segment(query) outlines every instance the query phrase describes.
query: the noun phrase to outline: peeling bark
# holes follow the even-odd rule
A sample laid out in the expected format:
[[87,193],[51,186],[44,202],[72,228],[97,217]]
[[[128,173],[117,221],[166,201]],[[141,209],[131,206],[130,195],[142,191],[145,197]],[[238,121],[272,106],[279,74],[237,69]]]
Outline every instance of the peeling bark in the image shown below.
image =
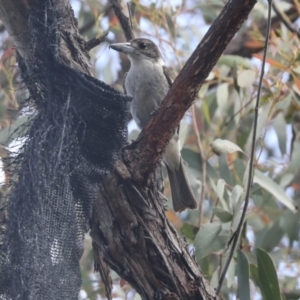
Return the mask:
[[[174,228],[165,217],[163,204],[166,199],[151,185],[147,188],[135,186],[131,181],[122,179],[119,175],[111,175],[104,183],[100,193],[99,200],[95,206],[93,221],[97,220],[93,225],[91,232],[93,239],[104,255],[106,261],[119,275],[130,283],[144,299],[214,299],[214,291],[202,275],[196,262],[189,252],[187,245],[179,236]],[[101,264],[100,258],[95,257],[97,266]],[[150,182],[154,183],[153,178],[150,178]]]

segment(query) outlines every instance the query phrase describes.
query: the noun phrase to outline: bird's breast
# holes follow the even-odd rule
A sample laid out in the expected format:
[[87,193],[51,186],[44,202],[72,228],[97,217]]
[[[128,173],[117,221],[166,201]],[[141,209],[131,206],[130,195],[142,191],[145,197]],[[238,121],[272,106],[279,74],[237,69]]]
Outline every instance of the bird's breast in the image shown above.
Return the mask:
[[167,93],[169,89],[169,85],[165,76],[163,72],[162,66],[156,66],[152,64],[143,63],[137,66],[133,64],[126,77],[125,83],[125,87],[128,95],[132,96],[133,99],[131,103],[131,113],[134,119],[140,128],[144,128],[150,120],[153,112],[158,109],[162,101]]

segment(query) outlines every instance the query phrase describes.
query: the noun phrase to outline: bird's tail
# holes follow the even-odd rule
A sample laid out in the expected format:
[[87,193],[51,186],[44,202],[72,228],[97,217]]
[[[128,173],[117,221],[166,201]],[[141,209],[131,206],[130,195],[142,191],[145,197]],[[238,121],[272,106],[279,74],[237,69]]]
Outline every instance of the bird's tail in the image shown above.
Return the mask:
[[175,170],[171,170],[166,164],[171,190],[172,195],[173,207],[174,211],[180,212],[188,208],[191,209],[197,209],[197,203],[188,181],[186,172],[183,165],[183,160],[180,158],[179,168]]

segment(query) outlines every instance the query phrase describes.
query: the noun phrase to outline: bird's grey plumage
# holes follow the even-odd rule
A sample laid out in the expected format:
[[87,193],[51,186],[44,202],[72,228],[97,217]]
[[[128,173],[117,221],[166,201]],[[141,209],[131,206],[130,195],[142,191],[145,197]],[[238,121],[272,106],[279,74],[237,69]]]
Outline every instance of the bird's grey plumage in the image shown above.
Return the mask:
[[[131,62],[131,67],[125,78],[124,87],[125,92],[133,98],[130,109],[133,117],[139,127],[144,128],[149,122],[153,114],[160,106],[162,101],[166,95],[173,81],[173,77],[169,69],[165,66],[158,48],[151,40],[138,38],[128,43],[111,44],[110,48],[127,54]],[[176,132],[170,142],[167,146],[165,151],[164,160],[167,170],[172,193],[173,207],[175,211],[181,211],[187,208],[193,209],[197,207],[197,203],[189,185],[180,152],[178,136],[178,132]]]

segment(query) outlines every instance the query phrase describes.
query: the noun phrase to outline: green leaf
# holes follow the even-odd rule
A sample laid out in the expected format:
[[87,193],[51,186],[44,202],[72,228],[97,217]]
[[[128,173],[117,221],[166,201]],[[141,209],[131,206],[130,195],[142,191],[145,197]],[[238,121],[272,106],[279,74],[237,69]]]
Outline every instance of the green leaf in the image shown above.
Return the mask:
[[273,262],[272,259],[267,252],[262,249],[258,248],[256,248],[257,261],[258,267],[258,276],[260,284],[260,286],[263,297],[264,300],[282,300],[279,284],[275,267]]
[[219,179],[217,183],[217,192],[216,190],[218,197],[219,198],[223,198],[225,187],[225,181],[223,179]]
[[231,213],[219,207],[215,207],[213,208],[213,212],[223,223],[230,222],[232,220],[233,216]]
[[229,210],[228,206],[225,201],[224,198],[225,185],[225,181],[223,179],[219,179],[217,183],[216,192],[219,200],[221,204],[224,209]]
[[255,172],[254,177],[254,181],[260,185],[260,186],[268,191],[279,201],[292,211],[295,212],[297,211],[297,207],[294,202],[292,198],[290,198],[280,186],[274,181],[269,177],[263,174],[263,173],[256,169]]
[[185,222],[181,228],[180,227],[180,232],[187,238],[191,240],[194,240],[198,231],[199,231],[199,227],[186,223]]
[[299,225],[300,227],[299,221],[300,217],[300,213],[299,211],[295,214],[288,210],[286,210],[280,218],[280,226],[287,234],[290,239],[293,240],[297,241],[298,240],[299,232]]
[[[242,212],[242,210],[236,210],[234,214],[231,226],[231,231],[233,232],[237,229],[239,224],[241,220]],[[245,220],[244,221],[245,223]]]
[[235,209],[235,210],[239,210],[240,208],[241,207],[237,206],[239,202],[239,200],[244,191],[243,187],[239,186],[241,185],[236,185],[233,189],[230,196],[230,200],[232,204]]
[[185,141],[190,131],[190,123],[186,122],[182,122],[180,123],[179,140],[181,146],[182,144],[182,147],[185,143]]
[[234,182],[232,174],[232,172],[229,168],[227,158],[225,155],[223,155],[219,157],[219,164],[220,178],[222,178],[228,185],[233,186],[234,186]]
[[[183,148],[181,152],[182,156],[187,163],[188,163],[189,167],[194,169],[198,171],[199,173],[202,169],[202,160],[201,155],[197,152],[188,148]],[[207,163],[206,167],[207,169],[207,175],[211,178],[215,179],[215,180],[219,178],[218,174],[216,172],[215,168],[212,167],[211,164]]]
[[246,168],[245,161],[240,159],[236,159],[233,161],[234,167],[234,173],[236,181],[235,182],[239,184],[242,184],[243,176]]
[[217,288],[219,281],[219,271],[217,268],[213,274],[211,278],[210,284],[212,288],[215,288],[213,289]]
[[218,106],[220,109],[222,113],[226,113],[228,108],[228,101],[229,93],[228,88],[229,84],[227,83],[223,83],[219,85],[218,84],[216,94]]
[[234,143],[228,140],[220,139],[219,138],[215,140],[209,145],[212,147],[212,151],[216,154],[218,155],[225,154],[230,154],[238,151],[243,152],[241,148]]
[[229,265],[227,272],[227,286],[229,289],[232,285],[234,281],[235,275],[236,264],[234,259],[232,259]]
[[241,71],[237,78],[238,85],[243,88],[246,88],[252,86],[256,79],[257,75],[257,73],[253,70],[244,70],[242,71]]
[[234,55],[222,55],[219,59],[217,64],[219,65],[224,64],[230,67],[234,67],[234,65],[241,66],[244,68],[248,69],[251,68],[251,64],[250,59],[241,57],[242,56]]
[[222,230],[222,223],[207,223],[200,229],[195,238],[195,242],[194,244],[196,251],[196,257],[198,261],[199,261],[210,254],[224,248],[228,239],[228,235],[222,235],[220,234]]
[[204,101],[203,100],[202,109],[201,107],[202,113],[207,123],[210,124],[211,122],[211,118],[209,108],[206,102]]
[[282,112],[280,112],[273,120],[273,125],[276,132],[278,138],[279,146],[282,155],[284,155],[286,152],[286,140],[287,136],[286,131],[286,122],[284,118],[284,116]]
[[268,251],[274,248],[274,247],[278,245],[284,234],[284,230],[283,230],[280,225],[280,221],[279,219],[270,227],[265,227],[262,232],[258,233],[257,232],[256,238],[255,245]]
[[250,292],[249,271],[249,262],[246,256],[242,250],[238,249],[237,254],[237,281],[238,279],[237,297],[240,299],[246,300],[250,300]]
[[250,272],[252,281],[254,282],[256,286],[260,288],[260,284],[259,280],[258,269],[256,265],[252,264],[250,264]]

